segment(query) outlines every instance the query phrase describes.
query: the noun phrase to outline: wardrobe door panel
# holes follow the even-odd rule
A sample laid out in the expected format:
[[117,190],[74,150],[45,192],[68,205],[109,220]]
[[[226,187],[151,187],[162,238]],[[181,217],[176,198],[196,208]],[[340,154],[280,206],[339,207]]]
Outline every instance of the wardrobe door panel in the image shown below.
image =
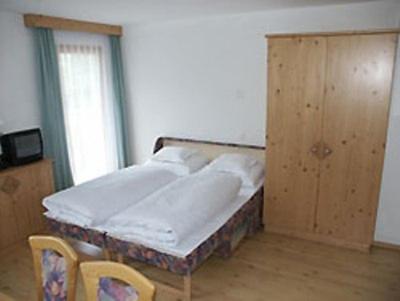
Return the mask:
[[337,36],[328,38],[328,55],[327,59],[326,92],[323,125],[323,139],[325,143],[325,158],[321,162],[321,175],[317,211],[316,232],[322,235],[360,245],[368,246],[372,242],[375,225],[375,220],[380,187],[385,148],[389,106],[390,100],[392,76],[397,38],[395,34]]
[[322,105],[324,84],[326,47],[326,37],[302,37],[300,38],[272,38],[268,40],[268,84],[267,151],[266,166],[267,172],[266,181],[264,222],[267,226],[267,230],[286,232],[313,232],[318,185],[319,161],[316,155],[316,144],[321,138]]

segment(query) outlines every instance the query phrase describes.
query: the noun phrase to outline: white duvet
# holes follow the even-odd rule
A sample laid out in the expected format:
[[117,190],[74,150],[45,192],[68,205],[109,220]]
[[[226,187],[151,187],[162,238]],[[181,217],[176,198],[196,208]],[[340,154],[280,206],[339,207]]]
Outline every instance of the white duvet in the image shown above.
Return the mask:
[[201,227],[216,216],[236,198],[240,189],[241,183],[241,179],[229,173],[222,173],[211,171],[204,171],[179,179],[173,182],[149,196],[141,202],[128,208],[122,212],[111,217],[105,224],[101,226],[101,230],[105,231],[111,235],[123,237],[126,239],[138,239],[144,241],[160,243],[167,245],[175,246],[192,232]]
[[155,191],[177,179],[176,175],[168,170],[150,166],[132,166],[116,172],[76,186],[52,195],[43,200],[44,207],[48,209],[46,216],[85,227],[89,227],[98,225],[102,223],[110,217],[139,202]]

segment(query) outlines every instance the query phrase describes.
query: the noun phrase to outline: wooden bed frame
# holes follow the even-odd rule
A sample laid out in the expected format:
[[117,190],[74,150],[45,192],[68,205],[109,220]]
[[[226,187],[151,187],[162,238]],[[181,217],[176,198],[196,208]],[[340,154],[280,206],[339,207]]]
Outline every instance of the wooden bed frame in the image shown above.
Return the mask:
[[[103,249],[105,258],[110,261],[114,253],[118,261],[122,263],[125,257],[141,262],[156,266],[182,276],[183,280],[183,289],[178,288],[153,280],[160,288],[181,296],[187,301],[191,301],[192,294],[191,275],[207,258],[213,254],[226,258],[230,257],[238,244],[245,236],[253,234],[262,227],[263,199],[263,186],[219,229],[187,256],[183,258],[177,257],[134,243],[118,239],[93,229],[81,227],[47,218],[49,230],[53,233],[60,236],[86,242],[97,246]],[[265,148],[260,146],[234,144],[167,137],[161,137],[156,140],[153,153],[165,146],[182,146],[196,148],[211,159],[223,153],[244,153],[254,156],[264,163]]]

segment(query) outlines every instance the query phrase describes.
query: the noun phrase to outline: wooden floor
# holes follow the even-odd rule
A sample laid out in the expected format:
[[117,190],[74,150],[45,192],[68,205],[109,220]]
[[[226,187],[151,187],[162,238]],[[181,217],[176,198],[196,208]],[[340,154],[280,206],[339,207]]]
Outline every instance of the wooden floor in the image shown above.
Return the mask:
[[[295,300],[320,301],[324,300],[341,301],[353,300],[372,301],[389,300],[400,301],[400,252],[378,248],[374,248],[370,254],[347,250],[271,234],[260,233],[242,243],[232,258],[225,260],[215,257],[210,258],[194,275],[193,280],[194,300],[201,300],[220,301],[225,300],[268,301]],[[27,243],[22,243],[0,255],[0,291],[18,300],[34,300],[34,285],[31,255]],[[174,284],[179,283],[177,278],[172,274],[142,265],[135,266],[147,275]],[[176,296],[170,295],[160,290],[157,294],[157,301],[165,301],[180,300]],[[84,300],[81,278],[78,287],[78,300]],[[91,260],[87,255],[81,255],[82,260]]]

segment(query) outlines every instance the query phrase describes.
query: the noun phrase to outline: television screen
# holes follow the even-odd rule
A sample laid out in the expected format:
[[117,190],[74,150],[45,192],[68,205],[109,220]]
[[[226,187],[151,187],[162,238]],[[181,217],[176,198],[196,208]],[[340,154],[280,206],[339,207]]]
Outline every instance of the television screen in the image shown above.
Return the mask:
[[18,165],[24,164],[32,162],[39,160],[43,158],[43,148],[41,134],[39,129],[30,129],[32,130],[27,130],[5,134],[0,139],[3,153],[3,157],[4,161],[13,166]]
[[15,141],[16,157],[19,158],[23,158],[27,157],[41,153],[41,147],[40,136],[35,132],[27,135],[15,137]]

